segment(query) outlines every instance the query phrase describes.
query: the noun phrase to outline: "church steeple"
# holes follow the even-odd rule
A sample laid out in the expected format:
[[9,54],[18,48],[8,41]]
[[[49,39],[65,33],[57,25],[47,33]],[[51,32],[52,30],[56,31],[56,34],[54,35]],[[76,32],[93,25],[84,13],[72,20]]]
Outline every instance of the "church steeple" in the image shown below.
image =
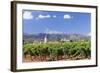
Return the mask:
[[47,27],[44,38],[44,43],[47,43],[47,34],[49,33],[49,29]]
[[47,33],[44,38],[44,43],[47,43]]

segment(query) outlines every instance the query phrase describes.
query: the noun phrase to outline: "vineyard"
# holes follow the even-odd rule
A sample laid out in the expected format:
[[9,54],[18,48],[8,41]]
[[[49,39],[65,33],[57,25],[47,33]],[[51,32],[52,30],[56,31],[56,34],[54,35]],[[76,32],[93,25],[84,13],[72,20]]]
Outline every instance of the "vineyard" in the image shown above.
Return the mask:
[[76,41],[78,42],[74,41],[76,42],[54,42],[40,43],[23,44],[23,62],[31,62],[46,61],[51,61],[66,60],[77,60],[86,59],[90,59],[91,57],[91,48],[90,50],[91,46],[91,43],[88,41]]

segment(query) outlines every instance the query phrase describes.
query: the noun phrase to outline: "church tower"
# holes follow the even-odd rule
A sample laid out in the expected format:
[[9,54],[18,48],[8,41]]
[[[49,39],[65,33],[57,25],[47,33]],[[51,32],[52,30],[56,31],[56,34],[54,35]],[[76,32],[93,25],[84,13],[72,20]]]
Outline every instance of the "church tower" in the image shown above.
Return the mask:
[[47,43],[47,33],[44,38],[44,43]]

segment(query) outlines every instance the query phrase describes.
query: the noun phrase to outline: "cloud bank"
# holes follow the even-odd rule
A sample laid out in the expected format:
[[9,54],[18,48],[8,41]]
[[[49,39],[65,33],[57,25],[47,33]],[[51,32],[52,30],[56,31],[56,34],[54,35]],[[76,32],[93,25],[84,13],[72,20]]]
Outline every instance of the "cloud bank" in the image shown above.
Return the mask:
[[23,14],[23,18],[28,20],[33,19],[33,17],[32,12],[28,11],[25,11]]
[[72,18],[69,14],[65,14],[64,17],[64,19],[71,19]]

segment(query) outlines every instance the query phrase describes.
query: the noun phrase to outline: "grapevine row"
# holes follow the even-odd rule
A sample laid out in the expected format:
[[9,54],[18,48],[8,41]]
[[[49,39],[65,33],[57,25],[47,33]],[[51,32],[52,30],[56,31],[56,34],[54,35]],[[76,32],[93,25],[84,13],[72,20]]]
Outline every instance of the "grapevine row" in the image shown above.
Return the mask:
[[[59,56],[61,60],[62,59],[66,59],[64,60],[71,59],[79,59],[90,58],[91,54],[91,48],[90,50],[91,46],[90,48],[91,45],[89,41],[85,41],[83,42],[54,42],[40,43],[25,44],[24,43],[23,50],[23,54],[26,58],[26,55],[30,55],[32,58],[32,56],[36,57],[39,56],[41,61],[42,59],[40,58],[44,57],[44,60],[50,61],[54,61],[59,60]],[[49,59],[46,58],[47,56],[48,58]]]

